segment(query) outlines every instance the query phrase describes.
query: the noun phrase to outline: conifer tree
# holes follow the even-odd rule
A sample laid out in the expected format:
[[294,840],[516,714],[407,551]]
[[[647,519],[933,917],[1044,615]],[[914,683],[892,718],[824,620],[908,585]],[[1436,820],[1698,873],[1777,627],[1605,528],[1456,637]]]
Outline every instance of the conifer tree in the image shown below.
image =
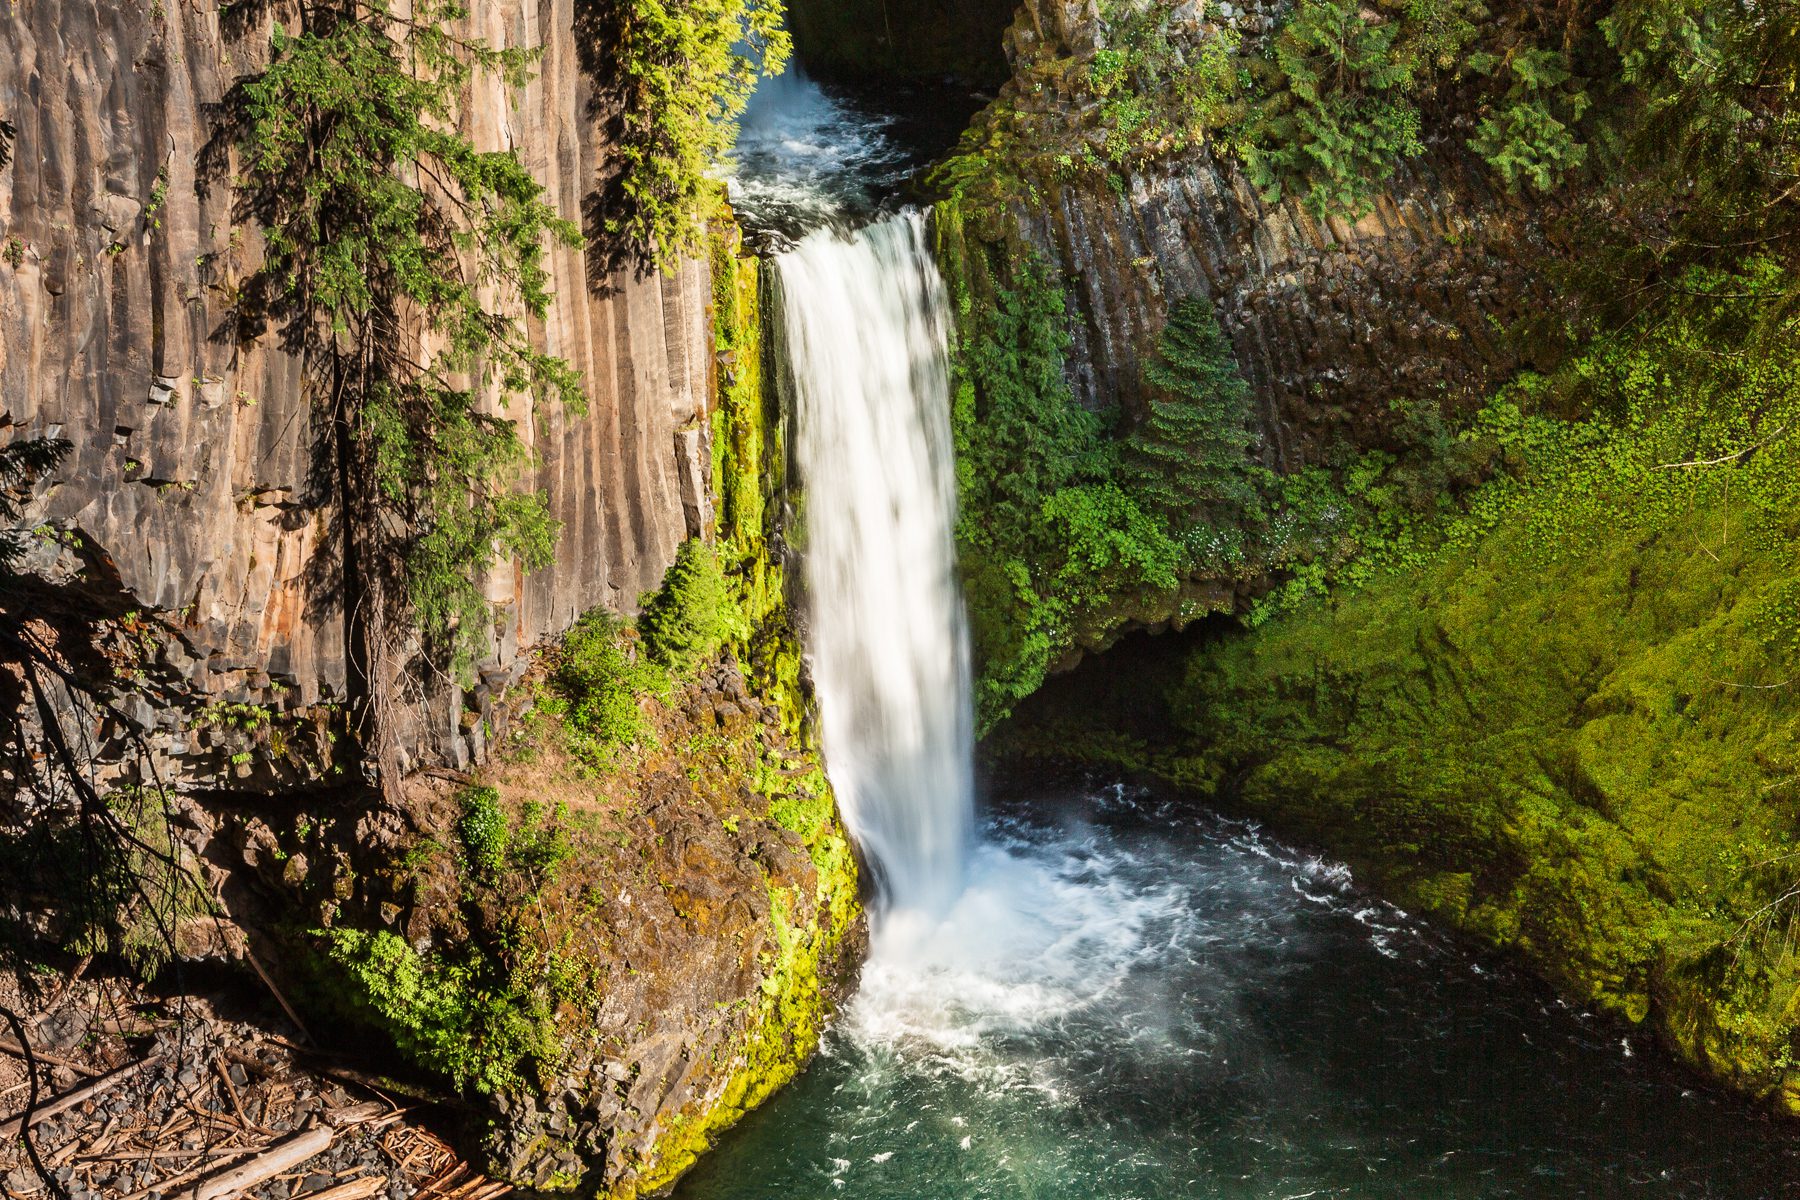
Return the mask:
[[1254,491],[1245,468],[1251,443],[1249,386],[1237,371],[1230,344],[1219,327],[1210,301],[1192,297],[1175,304],[1159,343],[1159,353],[1144,368],[1152,393],[1144,419],[1126,438],[1121,475],[1140,507],[1166,518],[1177,536],[1198,522],[1214,523],[1227,512],[1239,512],[1254,503]]

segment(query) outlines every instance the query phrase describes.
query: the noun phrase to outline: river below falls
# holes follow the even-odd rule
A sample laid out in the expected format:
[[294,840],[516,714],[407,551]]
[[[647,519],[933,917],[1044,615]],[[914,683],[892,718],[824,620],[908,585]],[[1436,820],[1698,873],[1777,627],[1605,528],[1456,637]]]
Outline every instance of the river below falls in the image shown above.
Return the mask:
[[725,1137],[676,1190],[680,1200],[846,1196],[862,1200],[1254,1198],[1258,1200],[1645,1197],[1772,1199],[1800,1194],[1800,1142],[1794,1125],[1677,1074],[1644,1034],[1559,1004],[1535,983],[1486,961],[1356,888],[1346,868],[1292,851],[1256,828],[1115,785],[1060,794],[1041,787],[988,813],[962,898],[940,921],[895,914],[880,922],[863,982],[806,1074]]

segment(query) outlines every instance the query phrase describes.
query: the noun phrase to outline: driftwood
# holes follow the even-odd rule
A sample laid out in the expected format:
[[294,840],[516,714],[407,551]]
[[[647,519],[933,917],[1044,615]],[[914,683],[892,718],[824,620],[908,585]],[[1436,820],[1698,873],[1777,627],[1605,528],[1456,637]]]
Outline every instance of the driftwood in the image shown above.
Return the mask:
[[386,1191],[389,1181],[385,1175],[372,1174],[307,1194],[304,1200],[368,1200]]
[[227,1200],[295,1167],[330,1148],[338,1132],[329,1125],[321,1124],[277,1142],[268,1149],[244,1162],[213,1175],[196,1185],[188,1194],[188,1200]]
[[0,1038],[0,1051],[19,1057],[35,1060],[67,1068],[85,1076],[92,1076],[97,1074],[92,1068],[70,1059],[41,1049],[27,1048],[9,1038]]
[[154,1054],[126,1065],[95,1079],[91,1083],[48,1101],[25,1113],[18,1114],[0,1123],[0,1142],[11,1138],[42,1120],[67,1110],[106,1090],[119,1081],[157,1059],[160,1055]]
[[515,1190],[511,1185],[498,1181],[490,1180],[464,1163],[455,1163],[446,1168],[420,1188],[413,1200],[496,1200],[511,1195]]
[[324,1122],[274,1143],[254,1157],[201,1180],[187,1195],[187,1200],[227,1200],[299,1165],[330,1148],[340,1130],[351,1128],[381,1117],[391,1111],[386,1106],[373,1102],[342,1109],[326,1114]]

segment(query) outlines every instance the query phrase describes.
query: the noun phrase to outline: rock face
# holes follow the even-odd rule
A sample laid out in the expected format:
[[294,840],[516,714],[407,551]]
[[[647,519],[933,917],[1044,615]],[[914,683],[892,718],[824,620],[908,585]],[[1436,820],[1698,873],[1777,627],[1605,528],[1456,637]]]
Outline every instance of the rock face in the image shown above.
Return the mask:
[[[562,530],[552,565],[529,576],[506,562],[483,582],[497,616],[492,652],[470,685],[423,681],[399,702],[403,760],[378,793],[342,771],[350,674],[333,488],[301,361],[267,338],[244,338],[243,284],[261,261],[257,231],[240,223],[231,181],[241,168],[224,116],[234,84],[266,65],[272,26],[296,21],[291,6],[105,6],[32,0],[0,13],[0,117],[17,127],[11,164],[0,170],[0,437],[65,436],[74,446],[28,514],[40,532],[0,608],[27,625],[44,655],[108,696],[104,711],[74,698],[55,717],[81,732],[102,795],[131,796],[197,889],[178,892],[171,952],[214,961],[257,956],[340,1031],[369,1026],[424,1074],[459,1090],[476,1116],[469,1142],[507,1179],[624,1197],[665,1187],[717,1133],[799,1071],[861,955],[856,865],[807,728],[798,649],[783,609],[777,420],[758,388],[755,272],[722,232],[713,261],[687,260],[668,275],[638,275],[601,251],[548,254],[552,308],[530,333],[584,376],[586,416],[550,404],[507,411],[534,458],[523,484],[543,492]],[[507,723],[532,710],[534,650],[595,605],[629,613],[691,535],[718,539],[753,630],[748,683],[729,654],[656,712],[657,736],[623,765],[530,767],[531,740]],[[461,98],[461,126],[479,149],[515,148],[560,215],[596,214],[619,162],[607,139],[606,55],[587,39],[580,3],[477,0],[464,32],[489,44],[539,50],[536,79],[515,92],[479,76]],[[484,761],[519,827],[560,839],[556,875],[532,868],[532,949],[560,967],[552,997],[514,960],[524,894],[472,874],[451,787]],[[22,672],[0,663],[0,839],[12,844],[44,817],[41,734]],[[419,1007],[378,960],[343,948],[373,946],[455,1003]],[[469,990],[462,968],[502,980],[511,992]],[[733,316],[715,333],[714,270]],[[715,423],[728,502],[715,511]],[[536,1039],[529,1052],[494,1049],[524,1028]],[[727,342],[742,358],[715,372]]]
[[[1402,397],[1464,402],[1522,365],[1518,343],[1499,337],[1544,303],[1529,266],[1547,254],[1534,214],[1491,186],[1452,130],[1433,142],[1424,156],[1401,165],[1366,217],[1318,221],[1294,198],[1270,204],[1250,185],[1237,161],[1201,145],[1130,168],[1073,170],[1071,162],[1103,160],[1107,128],[1077,95],[1095,52],[1109,43],[1097,0],[1027,0],[1006,37],[1015,77],[976,125],[989,154],[1023,175],[1001,213],[985,213],[988,234],[1034,247],[1056,268],[1077,309],[1068,369],[1078,397],[1092,407],[1140,404],[1142,359],[1154,346],[1172,302],[1194,295],[1212,299],[1258,401],[1264,461],[1288,471],[1313,460],[1333,442],[1379,444],[1390,401]],[[1275,28],[1275,5],[1176,5],[1167,18],[1173,35],[1200,41],[1230,27],[1247,41]]]
[[874,77],[927,80],[947,75],[984,86],[997,86],[1007,77],[1000,36],[1014,13],[1014,0],[789,0],[788,14],[799,52],[809,71],[818,76],[864,82]]
[[[288,985],[295,994],[326,995],[323,1007],[382,1031],[424,1065],[479,1062],[468,1141],[495,1176],[528,1185],[620,1198],[654,1193],[674,1180],[728,1126],[794,1076],[817,1045],[826,1016],[852,983],[866,943],[855,866],[816,748],[784,732],[780,707],[762,700],[729,654],[648,708],[656,736],[602,772],[581,768],[540,725],[517,720],[480,777],[493,788],[515,844],[554,847],[548,867],[509,860],[492,875],[471,867],[455,791],[440,779],[413,778],[404,803],[360,812],[353,806],[319,806],[299,825],[259,802],[191,814],[202,861],[225,877],[231,911],[276,935],[257,949],[268,963],[312,963]],[[311,947],[366,929],[387,948],[382,972],[419,970],[419,994],[455,994],[464,1013],[475,1003],[455,987],[455,971],[474,972],[500,1000],[506,1019],[461,1016],[453,1041],[438,1038],[439,1012],[371,986],[356,954],[336,954],[337,970]]]
[[[101,6],[35,0],[0,13],[0,115],[18,127],[13,164],[0,174],[0,423],[18,435],[60,434],[75,444],[37,516],[74,532],[116,571],[119,591],[140,609],[177,615],[199,694],[289,709],[345,694],[345,640],[331,527],[334,498],[314,472],[320,430],[300,387],[302,364],[271,343],[236,339],[240,284],[259,262],[256,231],[235,221],[231,175],[242,166],[222,131],[222,102],[236,81],[266,64],[272,25],[296,20],[285,4],[228,10],[179,4]],[[556,301],[536,336],[582,372],[591,404],[583,418],[555,408],[509,412],[536,458],[535,479],[563,526],[555,567],[526,577],[506,566],[488,580],[488,594],[504,611],[491,673],[513,669],[519,651],[598,603],[629,611],[704,517],[689,481],[705,471],[710,362],[707,265],[692,260],[667,277],[612,270],[577,251],[558,250],[548,259]],[[480,149],[514,147],[561,214],[582,214],[610,152],[594,109],[595,84],[571,33],[578,14],[569,0],[539,6],[479,0],[466,25],[488,43],[541,49],[536,79],[515,94],[496,78],[477,78],[464,100],[462,125]],[[438,696],[417,739],[451,760],[464,755],[453,726],[461,696]]]
[[1077,395],[1092,406],[1140,403],[1142,357],[1156,344],[1171,301],[1194,295],[1212,299],[1256,395],[1265,461],[1288,470],[1314,460],[1331,443],[1379,444],[1388,401],[1407,396],[1467,400],[1521,365],[1516,351],[1496,335],[1528,315],[1531,294],[1517,212],[1487,189],[1476,170],[1455,157],[1405,167],[1371,213],[1355,223],[1314,220],[1297,201],[1265,204],[1234,165],[1205,152],[1188,164],[1132,177],[1123,196],[1101,183],[1046,184],[1043,205],[1016,213],[1022,235],[1058,263],[1079,310],[1069,361]]

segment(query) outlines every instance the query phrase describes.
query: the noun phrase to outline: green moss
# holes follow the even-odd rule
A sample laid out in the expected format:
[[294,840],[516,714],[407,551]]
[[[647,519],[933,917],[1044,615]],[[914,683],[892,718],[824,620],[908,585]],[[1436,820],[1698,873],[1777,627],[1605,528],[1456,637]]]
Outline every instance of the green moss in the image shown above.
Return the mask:
[[749,1038],[737,1057],[717,1099],[686,1111],[671,1124],[633,1183],[633,1192],[642,1196],[666,1188],[715,1142],[716,1136],[793,1079],[818,1047],[829,1007],[822,976],[838,955],[843,937],[853,927],[858,913],[854,870],[847,853],[835,873],[820,872],[819,920],[796,917],[803,898],[772,887],[769,896],[776,951],[765,964]]
[[1785,1096],[1800,1012],[1800,967],[1790,945],[1800,914],[1800,703],[1791,666],[1799,627],[1793,571],[1800,507],[1800,368],[1727,349],[1742,313],[1712,306],[1591,349],[1541,395],[1582,394],[1598,415],[1575,425],[1513,411],[1504,445],[1513,462],[1452,518],[1326,595],[1193,649],[1161,678],[1167,706],[1161,717],[1087,736],[1054,712],[1014,745],[1058,743],[1096,760],[1151,770],[1345,857],[1381,889],[1518,955],[1573,999],[1658,1028],[1691,1059],[1747,1089]]

